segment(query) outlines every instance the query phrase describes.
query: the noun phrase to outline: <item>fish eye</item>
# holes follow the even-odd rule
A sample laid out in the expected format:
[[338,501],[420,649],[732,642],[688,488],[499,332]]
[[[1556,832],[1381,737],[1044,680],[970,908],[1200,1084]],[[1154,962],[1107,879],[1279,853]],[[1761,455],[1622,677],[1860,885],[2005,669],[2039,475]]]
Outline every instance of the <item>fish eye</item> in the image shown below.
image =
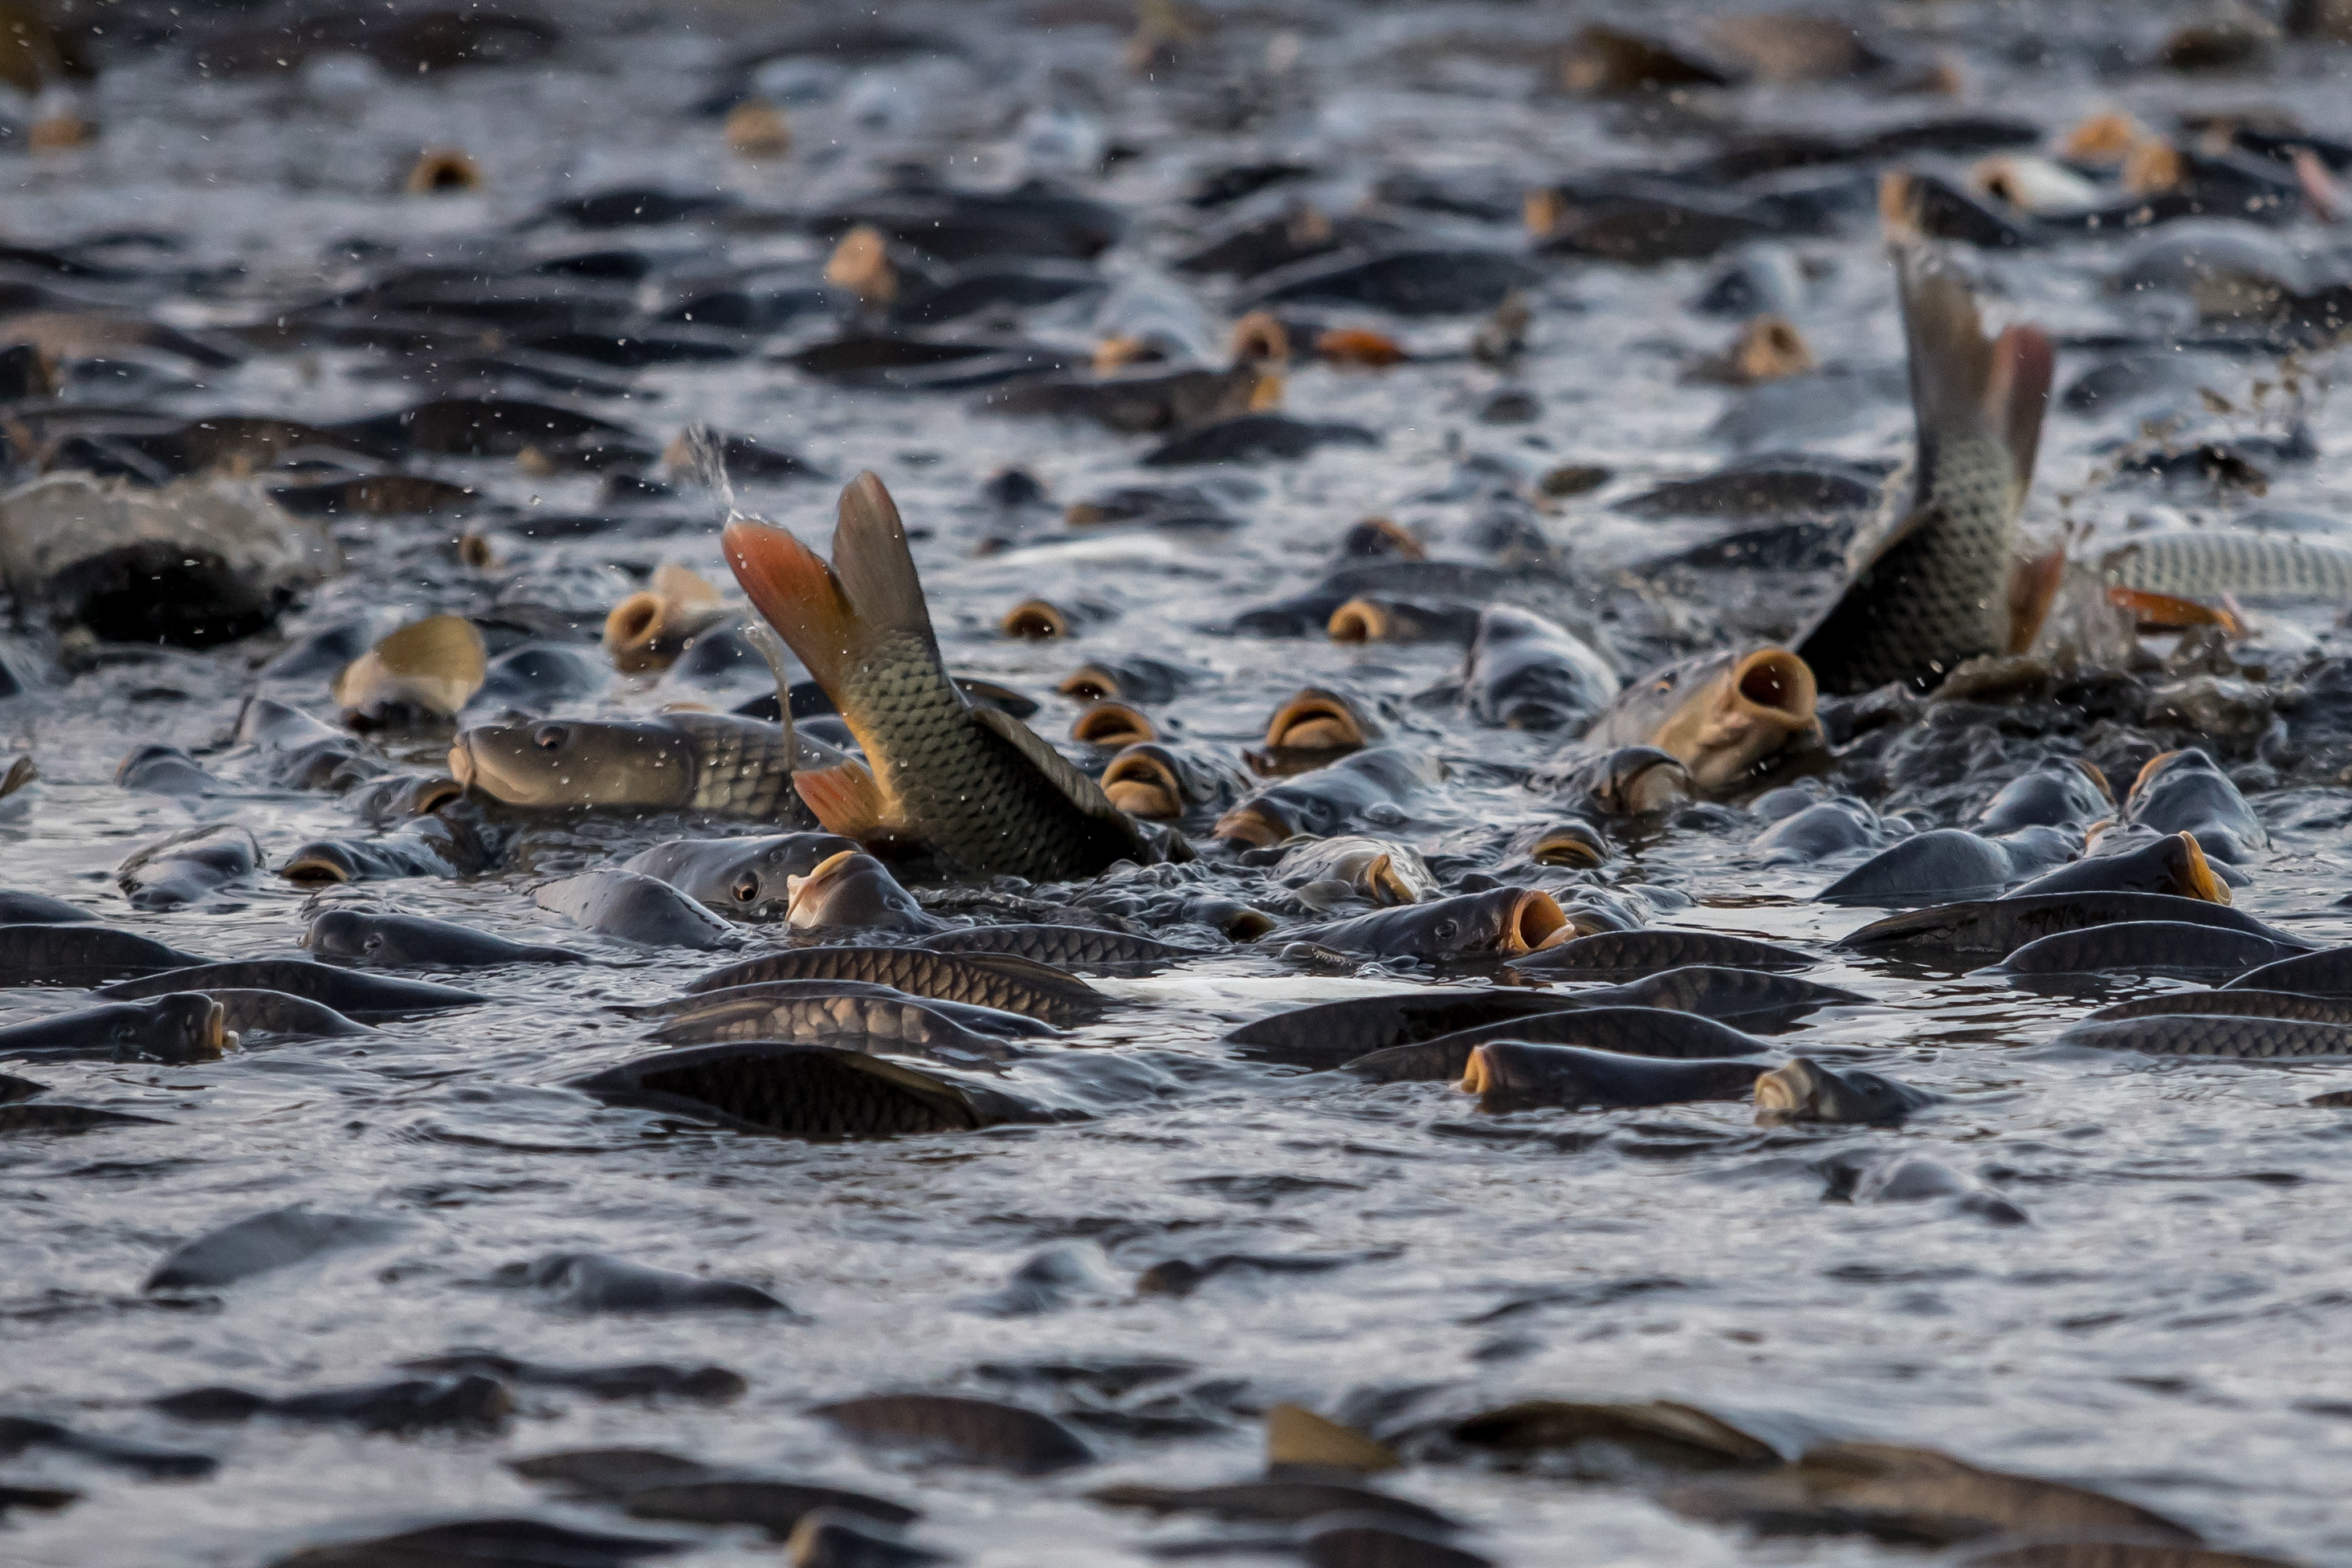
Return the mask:
[[758,895],[760,884],[756,876],[747,873],[737,880],[730,890],[737,902],[744,904],[752,903]]
[[562,747],[568,738],[568,727],[558,723],[540,726],[532,734],[533,743],[541,748],[551,750]]
[[1459,928],[1457,921],[1448,919],[1439,923],[1433,931],[1433,936],[1440,940],[1447,940],[1455,936]]
[[380,950],[383,945],[383,936],[379,933],[372,933],[363,939],[362,950],[373,953]]

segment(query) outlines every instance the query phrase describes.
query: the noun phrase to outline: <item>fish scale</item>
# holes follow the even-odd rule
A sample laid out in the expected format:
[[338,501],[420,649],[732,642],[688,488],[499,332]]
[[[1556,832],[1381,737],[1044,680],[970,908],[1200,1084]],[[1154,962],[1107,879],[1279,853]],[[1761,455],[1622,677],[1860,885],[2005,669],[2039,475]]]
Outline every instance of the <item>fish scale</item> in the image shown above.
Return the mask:
[[795,748],[787,730],[706,716],[677,714],[666,716],[666,721],[686,735],[696,772],[691,804],[695,810],[753,817],[800,820],[805,817],[790,783]]

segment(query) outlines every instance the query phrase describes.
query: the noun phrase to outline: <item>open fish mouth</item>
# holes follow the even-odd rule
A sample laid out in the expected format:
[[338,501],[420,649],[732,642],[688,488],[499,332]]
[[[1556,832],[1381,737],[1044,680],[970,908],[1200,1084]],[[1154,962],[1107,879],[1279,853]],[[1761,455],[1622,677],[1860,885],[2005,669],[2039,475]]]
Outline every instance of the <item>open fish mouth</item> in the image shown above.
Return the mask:
[[1327,633],[1332,641],[1349,643],[1386,641],[1391,634],[1392,620],[1383,608],[1371,601],[1359,598],[1344,602],[1332,612],[1327,623]]
[[1143,752],[1116,757],[1102,776],[1103,789],[1114,805],[1129,815],[1149,821],[1171,821],[1184,815],[1184,789],[1173,768],[1160,758]]
[[1811,671],[1802,659],[1785,650],[1771,647],[1749,654],[1735,667],[1730,686],[1744,712],[1792,731],[1807,727],[1814,723],[1819,692]]
[[239,1036],[226,1028],[227,1013],[226,1006],[217,1000],[211,1000],[200,1022],[197,1043],[199,1055],[215,1060],[239,1045]]
[[1071,738],[1085,744],[1108,747],[1120,747],[1149,742],[1159,737],[1151,720],[1137,707],[1113,700],[1096,703],[1081,713],[1072,725]]
[[1792,1061],[1767,1071],[1757,1079],[1753,1092],[1755,1107],[1759,1113],[1784,1116],[1801,1111],[1809,1103],[1812,1088],[1812,1071],[1801,1061]]
[[1300,693],[1278,708],[1269,721],[1265,738],[1265,746],[1300,751],[1339,751],[1361,748],[1370,737],[1348,702],[1332,694],[1311,689]]
[[1577,935],[1568,915],[1551,894],[1537,890],[1523,890],[1506,914],[1495,949],[1507,956],[1519,956],[1573,937]]

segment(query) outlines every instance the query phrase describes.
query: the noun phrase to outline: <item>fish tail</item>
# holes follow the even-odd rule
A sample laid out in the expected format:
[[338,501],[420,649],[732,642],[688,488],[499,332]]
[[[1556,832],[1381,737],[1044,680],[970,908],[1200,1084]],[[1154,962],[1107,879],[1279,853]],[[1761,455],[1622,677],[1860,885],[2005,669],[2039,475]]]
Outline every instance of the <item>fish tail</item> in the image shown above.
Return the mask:
[[1973,296],[1962,281],[1942,268],[1933,250],[1907,241],[1892,247],[1906,341],[1919,452],[1917,494],[1922,502],[1934,491],[1937,455],[1949,444],[1990,438],[2007,450],[2015,469],[2013,496],[2021,498],[2032,474],[2055,361],[2050,340],[2038,327],[2011,326],[1996,340],[1987,340]]
[[725,525],[721,545],[731,570],[754,607],[836,702],[841,677],[854,661],[861,639],[856,613],[833,570],[786,528],[739,517]]
[[869,471],[859,474],[843,491],[833,544],[834,571],[859,624],[871,638],[913,637],[930,651],[933,664],[940,663],[926,600],[896,506],[880,478]]

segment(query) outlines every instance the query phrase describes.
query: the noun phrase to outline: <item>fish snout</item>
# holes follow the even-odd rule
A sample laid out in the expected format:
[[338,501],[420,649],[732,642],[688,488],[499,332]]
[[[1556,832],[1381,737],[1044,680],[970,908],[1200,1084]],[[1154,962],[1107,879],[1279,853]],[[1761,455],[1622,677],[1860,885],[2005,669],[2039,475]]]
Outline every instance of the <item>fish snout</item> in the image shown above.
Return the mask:
[[1576,936],[1565,913],[1551,895],[1539,890],[1520,890],[1507,909],[1496,948],[1507,956],[1520,956]]
[[1148,821],[1171,821],[1184,814],[1184,791],[1180,779],[1168,762],[1145,751],[1130,751],[1113,758],[1102,776],[1102,789],[1116,808],[1130,816]]
[[1791,1119],[1802,1112],[1811,1100],[1817,1081],[1810,1064],[1798,1059],[1765,1071],[1754,1082],[1753,1099],[1758,1114]]
[[471,788],[474,782],[475,766],[468,732],[461,732],[454,740],[448,755],[448,767],[451,777],[459,787],[461,792]]
[[1331,641],[1342,643],[1386,642],[1391,634],[1391,619],[1385,609],[1374,601],[1360,597],[1345,602],[1333,612],[1327,623],[1327,632]]
[[1092,704],[1073,721],[1070,738],[1087,745],[1118,747],[1150,742],[1159,737],[1151,720],[1133,705],[1107,699]]
[[1745,657],[1735,669],[1727,692],[1727,700],[1741,713],[1790,732],[1809,727],[1816,722],[1818,686],[1811,668],[1796,654],[1781,648],[1763,648]]

